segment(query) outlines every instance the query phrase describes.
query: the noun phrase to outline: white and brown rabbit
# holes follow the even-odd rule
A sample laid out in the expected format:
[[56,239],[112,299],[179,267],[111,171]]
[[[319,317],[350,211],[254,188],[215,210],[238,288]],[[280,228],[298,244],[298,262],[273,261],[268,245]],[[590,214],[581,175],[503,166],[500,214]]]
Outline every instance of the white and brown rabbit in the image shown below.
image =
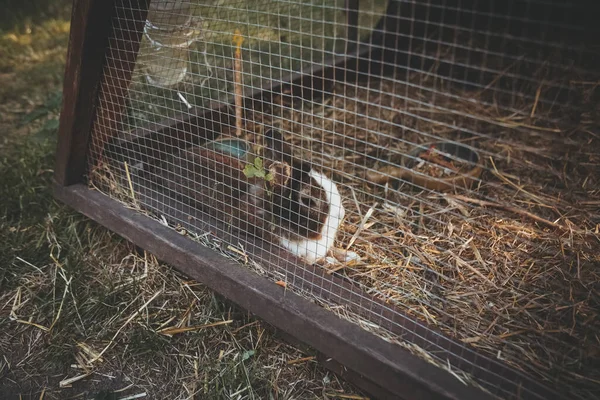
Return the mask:
[[[183,200],[237,229],[259,236],[266,240],[275,241],[287,250],[311,263],[325,257],[334,242],[345,213],[336,184],[307,163],[294,159],[289,145],[285,143],[281,134],[273,129],[265,132],[265,148],[260,156],[254,153],[251,144],[243,140],[232,138],[221,139],[182,151],[168,163],[159,178],[162,184],[180,195]],[[256,163],[256,156],[262,161]]]

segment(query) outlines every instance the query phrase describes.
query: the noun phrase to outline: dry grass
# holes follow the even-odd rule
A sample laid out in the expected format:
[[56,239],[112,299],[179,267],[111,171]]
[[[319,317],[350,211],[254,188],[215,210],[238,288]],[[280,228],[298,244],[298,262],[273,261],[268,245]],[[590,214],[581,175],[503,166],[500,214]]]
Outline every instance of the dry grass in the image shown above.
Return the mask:
[[[425,70],[387,79],[336,86],[333,94],[321,103],[286,103],[284,99],[265,115],[248,115],[246,138],[253,140],[266,124],[280,126],[301,157],[326,170],[339,183],[348,215],[338,245],[360,254],[361,262],[346,265],[338,263],[324,266],[437,329],[556,388],[566,388],[579,399],[599,396],[600,379],[599,294],[600,236],[600,143],[596,78],[574,76],[570,83],[562,76],[553,76],[543,61],[531,80],[522,84],[516,97],[505,81],[517,80],[520,70],[514,64],[497,67],[501,74],[469,91]],[[485,171],[475,188],[444,193],[423,189],[404,180],[393,180],[387,185],[374,185],[364,178],[367,171],[398,164],[414,145],[434,140],[447,140],[473,146],[485,160]],[[583,112],[575,122],[572,113],[578,107],[555,102],[553,91],[558,83],[557,78],[581,94]],[[373,331],[378,329],[333,304],[322,304],[333,311]],[[142,93],[137,93],[139,108],[156,105]],[[437,59],[454,57],[455,49],[450,46]],[[225,88],[231,80],[223,75],[221,81]],[[176,109],[169,100],[161,107]],[[199,94],[198,103],[211,96]],[[247,263],[260,273],[260,266]],[[126,187],[119,193],[127,198]]]
[[320,398],[353,393],[333,376],[327,374],[311,359],[301,362],[289,362],[307,356],[276,339],[273,330],[228,304],[201,285],[177,274],[147,253],[137,255],[132,245],[119,239],[100,227],[62,209],[46,225],[40,251],[49,251],[46,264],[30,262],[32,255],[25,252],[20,253],[5,272],[6,289],[0,297],[6,317],[2,323],[3,337],[0,347],[4,355],[2,393],[6,395],[45,393],[45,398],[97,398],[103,392],[117,398],[146,393],[144,397],[165,399],[222,398]]
[[312,358],[279,340],[276,332],[197,283],[190,280],[96,224],[53,201],[50,189],[55,150],[59,97],[66,50],[70,1],[57,1],[50,11],[32,10],[40,13],[31,24],[28,9],[21,10],[26,17],[11,22],[0,37],[0,117],[0,296],[0,398],[45,399],[161,399],[230,398],[241,399],[344,398],[358,393],[320,367]]
[[[507,116],[502,108],[483,104],[489,97],[444,87],[445,93],[427,91],[434,83],[414,73],[409,81],[425,83],[422,90],[392,80],[372,81],[370,87],[337,85],[334,95],[309,113],[286,107],[273,122],[282,126],[303,156],[332,173],[340,183],[348,215],[339,246],[355,251],[363,258],[359,264],[332,267],[341,275],[436,328],[555,386],[567,385],[573,393],[586,398],[597,395],[600,382],[599,296],[600,230],[600,138],[597,133],[599,108],[583,115],[578,126],[565,131],[559,123],[551,123],[561,112],[544,112],[539,104],[534,118],[525,115],[537,105],[522,103],[524,113]],[[449,194],[423,189],[403,180],[372,186],[364,178],[366,171],[396,162],[411,146],[437,140],[461,142],[476,148],[486,161],[485,173],[473,191],[458,188]],[[589,101],[596,85],[581,87]]]
[[[338,85],[333,96],[320,103],[284,107],[266,116],[256,115],[245,136],[252,141],[265,124],[281,126],[299,155],[331,173],[339,183],[348,215],[337,247],[352,250],[361,256],[360,262],[351,264],[334,263],[323,266],[440,330],[551,385],[568,385],[573,393],[585,399],[596,393],[600,379],[598,365],[598,268],[600,264],[598,159],[599,137],[591,130],[596,122],[593,113],[583,115],[579,126],[566,132],[548,122],[557,115],[542,114],[543,106],[537,105],[537,119],[517,117],[510,119],[486,105],[465,100],[466,92],[451,92],[459,98],[437,100],[435,104],[441,110],[397,100],[400,94],[423,99],[427,91],[407,87],[396,80],[386,79],[357,87]],[[415,144],[443,139],[470,144],[486,159],[484,175],[473,190],[458,189],[448,194],[425,190],[405,181],[392,181],[386,185],[371,185],[364,178],[367,171],[395,162]],[[349,312],[343,305],[331,304],[308,293],[300,293],[340,316],[401,345],[441,367],[449,367],[413,345]],[[223,253],[265,276],[266,271],[239,251]],[[112,194],[126,202],[130,197],[125,182]],[[450,369],[462,381],[478,384],[465,373]],[[201,235],[201,242],[218,250],[223,246]],[[457,134],[453,125],[473,132]],[[526,104],[524,108],[531,111],[533,104]],[[357,100],[348,102],[349,93]],[[283,277],[268,276],[275,281]]]

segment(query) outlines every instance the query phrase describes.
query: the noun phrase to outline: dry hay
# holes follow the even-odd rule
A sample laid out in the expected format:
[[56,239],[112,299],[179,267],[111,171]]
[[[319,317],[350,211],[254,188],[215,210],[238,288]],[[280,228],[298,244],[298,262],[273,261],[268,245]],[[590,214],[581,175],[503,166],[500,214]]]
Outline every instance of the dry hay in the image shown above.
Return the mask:
[[[534,88],[535,96],[513,98],[510,110],[492,84],[475,92],[454,88],[441,79],[414,72],[404,84],[402,78],[372,81],[367,84],[337,84],[332,94],[320,103],[290,104],[280,97],[272,110],[246,114],[247,138],[254,141],[264,126],[279,125],[299,156],[322,168],[339,183],[347,214],[337,247],[350,248],[361,256],[360,263],[324,266],[435,328],[554,386],[568,386],[573,394],[585,398],[597,397],[600,384],[599,290],[600,240],[600,139],[597,105],[582,115],[575,127],[566,128],[567,107],[544,102],[546,87]],[[470,190],[460,189],[447,193],[426,190],[403,180],[393,181],[388,185],[372,185],[365,177],[366,171],[397,163],[415,145],[444,139],[474,147],[485,160],[485,170],[477,186]],[[577,82],[585,102],[591,103],[598,82]],[[129,192],[125,187],[119,195],[126,200]],[[248,263],[258,273],[261,266]]]
[[[301,156],[326,170],[338,181],[347,211],[346,224],[337,246],[357,251],[363,259],[358,264],[328,266],[339,274],[361,285],[363,289],[399,306],[406,312],[484,352],[555,386],[569,386],[572,393],[584,397],[597,395],[600,382],[600,328],[598,291],[600,279],[600,136],[592,130],[598,126],[597,109],[583,114],[577,128],[564,129],[551,106],[522,99],[523,113],[510,113],[484,98],[484,93],[471,93],[444,88],[448,95],[433,92],[386,79],[361,86],[338,84],[323,104],[273,107],[276,117],[257,116],[261,123],[280,125]],[[487,164],[483,175],[474,190],[457,189],[449,194],[425,190],[403,180],[385,185],[371,185],[364,179],[367,170],[398,161],[413,145],[444,139],[475,147]],[[581,86],[584,98],[592,93],[596,85]],[[413,74],[411,82],[428,80]],[[370,210],[372,214],[366,222],[363,218]]]
[[[600,362],[598,275],[596,266],[600,265],[600,174],[600,139],[592,129],[596,110],[583,115],[577,129],[564,130],[542,103],[522,101],[523,113],[506,114],[506,110],[485,101],[484,93],[467,93],[443,87],[446,95],[386,79],[359,86],[337,84],[332,95],[319,104],[287,104],[283,101],[268,114],[254,114],[246,122],[247,138],[254,141],[265,125],[279,126],[300,156],[329,173],[339,183],[347,214],[337,247],[349,248],[361,256],[360,263],[323,266],[360,285],[365,291],[394,304],[407,313],[488,354],[555,386],[570,386],[572,393],[586,399],[597,393],[600,382]],[[472,190],[458,189],[447,194],[426,190],[404,181],[393,181],[386,185],[372,185],[364,178],[367,171],[398,162],[415,145],[444,139],[473,146],[485,160],[486,167],[480,181]],[[237,258],[258,273],[267,274],[260,266],[235,252],[225,256]],[[125,182],[116,193],[125,203],[130,194]],[[224,248],[213,241],[199,236],[210,248]],[[411,81],[427,82],[427,78],[413,76]],[[379,329],[369,329],[384,336]]]
[[[48,263],[35,265],[28,262],[29,254],[24,254],[7,267],[7,275],[17,275],[15,282],[0,294],[6,317],[0,321],[3,332],[0,342],[0,350],[4,356],[0,364],[5,379],[0,382],[0,392],[10,399],[27,392],[41,399],[98,398],[111,389],[114,399],[155,398],[183,399],[198,398],[231,398],[248,399],[275,396],[282,398],[366,398],[357,394],[344,382],[315,365],[316,357],[310,349],[308,355],[279,340],[272,328],[225,302],[204,286],[189,280],[162,264],[148,253],[136,254],[134,247],[97,225],[73,216],[55,215],[41,227],[50,248]],[[67,233],[53,231],[68,225]]]

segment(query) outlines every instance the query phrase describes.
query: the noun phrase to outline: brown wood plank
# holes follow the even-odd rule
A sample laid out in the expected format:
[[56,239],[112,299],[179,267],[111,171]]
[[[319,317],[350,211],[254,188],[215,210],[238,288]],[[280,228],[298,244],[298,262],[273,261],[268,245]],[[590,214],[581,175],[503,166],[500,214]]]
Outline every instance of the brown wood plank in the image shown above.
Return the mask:
[[101,77],[105,50],[107,46],[115,0],[74,0],[72,10],[70,35],[63,87],[63,102],[60,118],[59,135],[55,171],[54,175],[57,182],[63,185],[69,185],[81,181],[85,171],[85,161],[99,84]]
[[489,399],[488,395],[470,386],[465,386],[451,374],[432,365],[413,355],[399,346],[390,343],[364,330],[357,325],[341,319],[319,306],[279,286],[152,219],[126,207],[114,200],[81,184],[66,187],[55,184],[55,196],[62,201],[135,244],[150,251],[158,258],[172,265],[183,273],[204,284],[277,328],[294,336],[320,352],[389,391],[399,398],[414,399]]
[[366,377],[349,369],[335,360],[320,352],[317,352],[313,349],[297,339],[293,336],[280,330],[272,329],[274,334],[278,339],[282,340],[295,347],[306,354],[315,356],[317,362],[327,369],[353,385],[360,390],[379,400],[406,400],[406,398],[398,398],[397,394],[392,393],[383,387],[374,383]]

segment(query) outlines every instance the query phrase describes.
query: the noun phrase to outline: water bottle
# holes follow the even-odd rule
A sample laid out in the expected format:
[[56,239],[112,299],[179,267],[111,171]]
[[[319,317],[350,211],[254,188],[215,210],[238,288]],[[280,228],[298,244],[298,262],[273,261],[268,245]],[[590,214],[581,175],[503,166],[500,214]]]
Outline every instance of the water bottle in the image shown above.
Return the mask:
[[190,46],[197,40],[201,33],[201,19],[194,15],[195,7],[187,0],[153,0],[150,4],[147,18],[144,28],[144,35],[147,42],[142,51],[142,62],[146,79],[149,84],[165,88],[175,86],[185,78],[188,67]]

